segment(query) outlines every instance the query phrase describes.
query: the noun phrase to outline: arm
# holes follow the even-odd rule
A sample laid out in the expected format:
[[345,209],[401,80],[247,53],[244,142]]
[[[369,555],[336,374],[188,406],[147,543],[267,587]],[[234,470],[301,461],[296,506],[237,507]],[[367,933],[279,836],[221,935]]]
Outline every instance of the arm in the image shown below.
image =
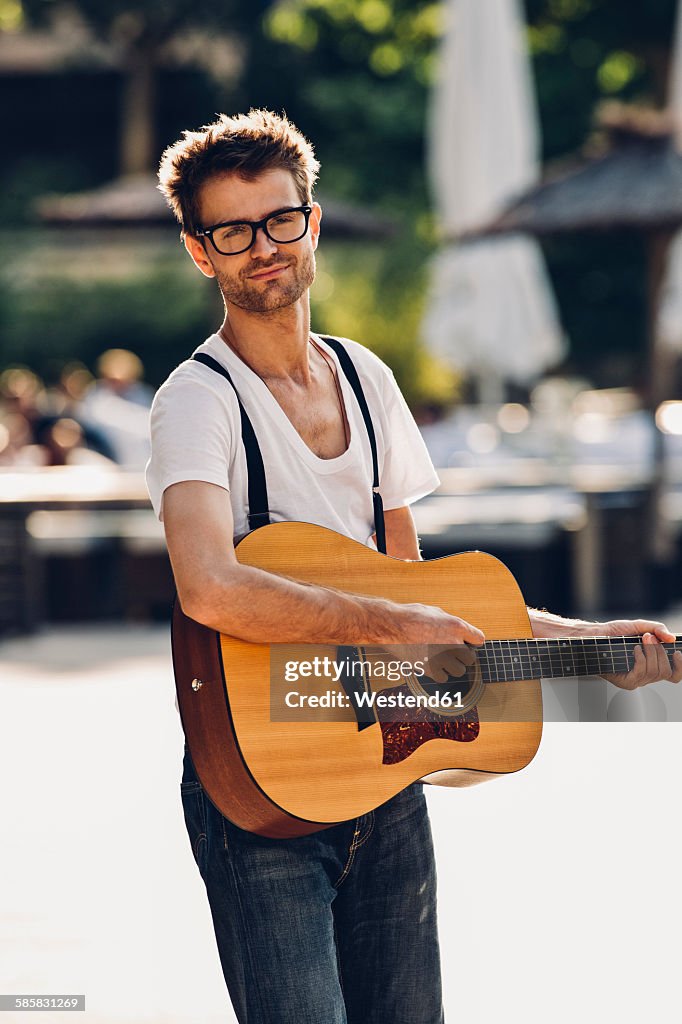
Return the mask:
[[663,623],[646,620],[614,620],[606,622],[592,622],[576,619],[566,619],[548,612],[529,608],[528,612],[534,636],[540,638],[607,636],[642,636],[642,644],[635,647],[633,668],[627,673],[602,677],[623,689],[634,689],[652,682],[667,680],[676,683],[682,681],[682,653],[674,652],[671,663],[661,643],[674,641],[675,637]]
[[[418,538],[410,506],[403,506],[384,511],[387,554],[394,557],[406,560],[421,560]],[[376,544],[376,534],[374,540]]]
[[[415,604],[399,604],[386,600],[344,593],[328,588],[301,583],[238,563],[232,542],[233,522],[229,493],[219,486],[198,481],[185,481],[168,487],[164,494],[164,522],[168,547],[181,605],[188,615],[211,628],[248,641],[355,643],[362,639],[366,643],[482,643],[482,632],[436,607]],[[410,541],[410,528],[404,510],[395,510],[399,515],[390,517],[390,550],[415,551],[416,533]]]

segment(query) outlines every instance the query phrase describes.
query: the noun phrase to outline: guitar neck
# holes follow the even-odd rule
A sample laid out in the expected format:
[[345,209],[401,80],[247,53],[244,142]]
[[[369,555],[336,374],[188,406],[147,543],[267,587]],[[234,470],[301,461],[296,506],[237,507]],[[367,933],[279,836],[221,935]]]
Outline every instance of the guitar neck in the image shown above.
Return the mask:
[[[482,677],[485,682],[499,682],[531,679],[576,677],[627,672],[634,664],[634,648],[642,642],[640,636],[607,637],[598,637],[543,639],[498,640],[487,641],[476,651],[481,668]],[[674,651],[682,651],[682,636],[676,636],[675,642],[663,643],[669,657]]]

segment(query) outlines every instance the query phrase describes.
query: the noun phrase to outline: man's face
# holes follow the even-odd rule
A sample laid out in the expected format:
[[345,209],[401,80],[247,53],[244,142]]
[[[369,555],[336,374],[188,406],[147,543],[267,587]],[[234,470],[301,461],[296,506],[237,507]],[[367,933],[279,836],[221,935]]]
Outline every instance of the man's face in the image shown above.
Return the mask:
[[[250,312],[265,313],[284,308],[298,301],[311,285],[315,276],[315,250],[319,233],[320,210],[316,203],[311,214],[309,232],[297,242],[286,244],[274,243],[259,229],[252,247],[244,253],[228,256],[218,253],[207,238],[205,248],[195,239],[188,240],[188,249],[202,271],[216,277],[225,301]],[[269,170],[251,181],[241,179],[233,173],[213,177],[202,186],[199,195],[199,206],[202,226],[208,227],[227,221],[259,221],[271,213],[289,207],[302,205],[292,176],[286,169]]]

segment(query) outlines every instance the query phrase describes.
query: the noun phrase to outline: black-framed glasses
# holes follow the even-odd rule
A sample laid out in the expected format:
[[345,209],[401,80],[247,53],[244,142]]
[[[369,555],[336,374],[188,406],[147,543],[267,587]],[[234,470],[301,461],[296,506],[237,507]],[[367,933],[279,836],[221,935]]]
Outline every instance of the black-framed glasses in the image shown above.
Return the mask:
[[217,252],[222,255],[236,255],[245,252],[252,247],[255,242],[258,229],[262,229],[266,236],[272,241],[278,244],[287,244],[295,242],[304,237],[308,230],[312,207],[307,205],[293,208],[283,208],[272,213],[262,220],[257,222],[241,221],[232,221],[224,222],[196,232],[197,236],[208,238]]

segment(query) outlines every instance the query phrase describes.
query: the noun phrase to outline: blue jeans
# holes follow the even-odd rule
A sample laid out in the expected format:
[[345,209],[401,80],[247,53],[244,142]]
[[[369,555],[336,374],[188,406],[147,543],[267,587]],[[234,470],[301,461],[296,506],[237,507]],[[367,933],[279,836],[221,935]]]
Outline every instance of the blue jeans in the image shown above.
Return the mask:
[[239,1024],[443,1024],[436,912],[436,877],[430,827],[422,785],[417,783],[369,814],[309,836],[285,840],[268,839],[243,831],[223,817],[206,796],[196,776],[190,755],[186,752],[182,785],[183,808],[194,855],[206,886],[223,972]]

